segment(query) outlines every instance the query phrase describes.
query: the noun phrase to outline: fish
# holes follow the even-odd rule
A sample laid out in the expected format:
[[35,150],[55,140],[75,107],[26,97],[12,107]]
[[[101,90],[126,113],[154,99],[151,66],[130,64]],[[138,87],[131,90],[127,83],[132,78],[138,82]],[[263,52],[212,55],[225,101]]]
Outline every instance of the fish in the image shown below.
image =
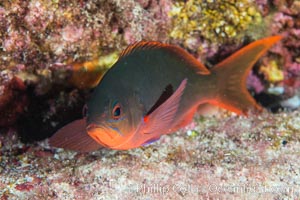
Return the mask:
[[159,139],[162,135],[172,133],[189,124],[200,105],[211,104],[224,108],[237,114],[246,116],[251,110],[259,112],[263,109],[254,99],[246,88],[246,79],[251,69],[261,56],[277,42],[283,38],[279,35],[261,39],[251,43],[237,51],[227,58],[209,69],[188,52],[178,46],[152,41],[148,42],[144,41],[138,42],[128,46],[121,54],[118,60],[104,75],[94,90],[86,105],[86,115],[82,118],[70,123],[56,132],[48,141],[51,146],[80,151],[93,151],[103,147],[118,150],[126,150],[141,147]]

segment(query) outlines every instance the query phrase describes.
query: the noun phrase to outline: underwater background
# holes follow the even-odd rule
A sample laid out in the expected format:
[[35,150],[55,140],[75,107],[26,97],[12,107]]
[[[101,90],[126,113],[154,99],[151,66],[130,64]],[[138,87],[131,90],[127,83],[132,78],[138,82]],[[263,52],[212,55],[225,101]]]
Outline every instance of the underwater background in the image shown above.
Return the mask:
[[[0,189],[0,199],[130,199],[134,198],[141,199],[216,199],[240,198],[255,199],[274,199],[295,198],[300,195],[300,142],[300,1],[294,0],[205,0],[82,0],[78,1],[50,0],[26,0],[0,1]],[[164,136],[158,141],[148,146],[126,151],[119,151],[104,149],[91,153],[80,153],[49,148],[45,140],[61,127],[69,122],[82,117],[82,107],[105,72],[116,60],[122,51],[131,43],[142,40],[162,42],[177,45],[185,49],[209,68],[221,61],[242,47],[256,40],[272,35],[282,35],[283,39],[275,45],[255,65],[248,78],[247,85],[249,90],[258,102],[265,107],[265,112],[258,116],[241,117],[220,109],[209,107],[203,112],[198,114],[191,125],[176,133]]]

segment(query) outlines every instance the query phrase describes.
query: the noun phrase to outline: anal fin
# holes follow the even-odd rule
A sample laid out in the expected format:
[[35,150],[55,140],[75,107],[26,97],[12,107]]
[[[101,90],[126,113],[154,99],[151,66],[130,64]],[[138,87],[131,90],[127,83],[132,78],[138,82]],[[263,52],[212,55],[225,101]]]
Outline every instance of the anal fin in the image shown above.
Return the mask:
[[197,110],[197,106],[196,108],[193,108],[188,111],[177,124],[174,128],[174,130],[176,130],[184,127],[191,123],[195,114]]

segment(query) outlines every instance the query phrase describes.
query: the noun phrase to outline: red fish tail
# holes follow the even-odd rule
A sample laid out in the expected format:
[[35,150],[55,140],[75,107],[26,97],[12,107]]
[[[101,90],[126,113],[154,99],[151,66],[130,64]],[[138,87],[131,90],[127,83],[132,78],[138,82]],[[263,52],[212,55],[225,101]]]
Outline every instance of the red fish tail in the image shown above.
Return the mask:
[[234,112],[238,114],[242,114],[246,115],[250,109],[261,110],[261,106],[257,104],[253,97],[251,96],[246,87],[246,83],[247,77],[250,71],[253,66],[262,55],[274,44],[282,38],[281,36],[273,36],[267,38],[256,41],[243,48],[215,66],[211,71],[213,76],[216,76],[217,82],[217,86],[218,90],[215,99],[211,100],[210,102],[226,109]]

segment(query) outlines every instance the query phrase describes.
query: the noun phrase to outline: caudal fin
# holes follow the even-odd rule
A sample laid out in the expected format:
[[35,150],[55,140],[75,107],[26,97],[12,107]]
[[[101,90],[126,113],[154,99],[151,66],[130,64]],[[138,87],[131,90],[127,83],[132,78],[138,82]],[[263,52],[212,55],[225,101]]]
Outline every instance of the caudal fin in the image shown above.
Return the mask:
[[217,93],[217,99],[210,102],[238,114],[242,114],[246,115],[249,109],[262,110],[261,106],[257,104],[253,97],[251,96],[246,87],[246,80],[250,70],[260,57],[274,44],[282,38],[281,36],[274,36],[266,38],[253,42],[232,55],[220,63],[215,66],[211,71],[212,75],[216,76],[218,92]]

